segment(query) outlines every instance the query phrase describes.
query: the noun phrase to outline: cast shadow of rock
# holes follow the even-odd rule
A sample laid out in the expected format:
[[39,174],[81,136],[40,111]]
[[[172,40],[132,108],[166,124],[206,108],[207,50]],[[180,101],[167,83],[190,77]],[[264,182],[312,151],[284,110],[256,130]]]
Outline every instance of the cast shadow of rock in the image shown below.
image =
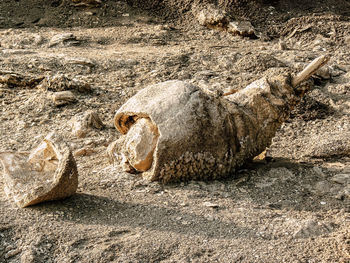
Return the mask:
[[217,218],[211,220],[199,215],[192,213],[186,213],[179,211],[175,208],[126,202],[122,203],[107,197],[81,193],[79,193],[67,199],[37,205],[30,208],[38,210],[42,213],[55,215],[58,221],[70,222],[87,225],[99,225],[109,227],[119,227],[131,229],[140,228],[165,232],[171,232],[179,234],[190,234],[194,236],[205,238],[209,238],[232,239],[242,235],[246,238],[256,236],[254,229],[242,227],[230,222],[225,222]]
[[246,195],[250,197],[256,209],[260,209],[308,211],[325,211],[337,209],[344,209],[346,210],[350,208],[350,201],[348,198],[342,199],[339,195],[344,189],[344,187],[330,180],[332,174],[311,163],[301,163],[291,160],[278,159],[269,163],[251,163],[243,173],[239,174],[237,178],[223,181],[224,184],[232,187],[232,189],[239,188],[244,189],[244,195],[230,196],[236,202],[244,201]]

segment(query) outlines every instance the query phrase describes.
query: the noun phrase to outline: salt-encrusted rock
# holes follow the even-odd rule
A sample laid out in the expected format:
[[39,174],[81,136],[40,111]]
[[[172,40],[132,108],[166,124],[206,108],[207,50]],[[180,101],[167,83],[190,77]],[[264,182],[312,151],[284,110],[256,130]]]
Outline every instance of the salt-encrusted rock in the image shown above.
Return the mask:
[[[175,180],[214,179],[230,175],[245,162],[253,158],[265,150],[270,144],[277,130],[288,117],[291,110],[309,87],[305,85],[298,86],[329,60],[329,56],[320,56],[310,63],[304,70],[293,77],[285,70],[281,70],[270,78],[264,77],[252,83],[240,91],[222,97],[214,96],[189,83],[177,80],[169,81],[146,87],[128,100],[116,113],[114,120],[115,127],[122,135],[111,150],[116,149],[121,155],[110,153],[111,158],[122,155],[122,161],[136,170],[141,171],[144,178],[166,182]],[[141,162],[146,162],[140,170],[137,166]],[[148,158],[149,154],[153,154],[152,158]]]
[[72,154],[68,146],[60,137],[55,134],[49,134],[40,145],[29,153],[14,153],[6,152],[0,153],[0,159],[3,166],[4,189],[7,196],[15,202],[20,207],[24,207],[51,200],[55,200],[65,198],[75,193],[78,185],[78,173],[76,163]]
[[234,22],[230,22],[227,27],[228,32],[233,34],[235,35],[239,35],[245,37],[253,38],[257,38],[254,27],[252,25],[249,21],[232,21]]
[[99,129],[103,129],[105,126],[99,116],[98,113],[91,110],[90,110],[83,114],[84,115],[79,115],[75,117],[71,120],[72,134],[75,136],[80,138],[85,137],[91,128]]
[[152,165],[147,171],[143,172],[143,177],[153,180],[163,181],[197,179],[212,179],[227,176],[233,172],[247,160],[254,157],[263,151],[270,143],[276,131],[288,116],[289,110],[300,98],[296,95],[297,91],[291,87],[289,74],[284,74],[270,79],[264,78],[254,82],[244,89],[229,96],[218,98],[210,96],[197,87],[182,81],[169,81],[147,87],[139,92],[122,106],[117,112],[114,120],[116,128],[123,134],[121,138],[122,143],[115,148],[125,153],[129,150],[125,146],[128,137],[128,133],[132,126],[143,118],[149,120],[159,135],[154,151]]
[[76,100],[74,93],[73,93],[70,91],[61,91],[59,92],[54,92],[52,95],[52,99],[54,103],[56,106],[60,106],[72,103],[74,103]]

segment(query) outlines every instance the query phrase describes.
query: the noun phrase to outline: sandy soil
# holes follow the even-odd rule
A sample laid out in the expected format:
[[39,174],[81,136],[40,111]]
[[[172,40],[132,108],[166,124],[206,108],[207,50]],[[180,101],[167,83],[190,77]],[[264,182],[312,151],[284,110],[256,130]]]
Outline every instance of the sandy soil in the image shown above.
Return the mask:
[[[198,24],[191,11],[193,6],[206,5],[205,1],[146,1],[102,1],[101,7],[73,7],[68,0],[27,0],[15,1],[5,0],[0,2],[0,75],[10,72],[36,77],[61,73],[90,84],[93,88],[93,93],[81,93],[74,91],[77,99],[75,103],[57,107],[51,100],[52,92],[35,87],[22,87],[0,84],[0,151],[26,151],[32,149],[51,131],[61,132],[73,150],[87,149],[87,155],[76,157],[79,173],[79,186],[77,194],[65,200],[45,203],[23,209],[17,208],[0,190],[0,262],[268,262],[350,262],[350,18],[350,1],[259,1],[217,1],[220,8],[226,9],[230,17],[249,19],[261,37],[253,40],[205,28]],[[114,113],[128,98],[147,85],[171,79],[187,80],[200,86],[219,90],[240,89],[262,76],[272,74],[275,67],[290,67],[291,71],[298,70],[316,57],[328,52],[333,56],[326,69],[313,78],[315,85],[277,134],[264,159],[250,162],[230,178],[211,182],[193,181],[169,185],[148,182],[135,175],[128,174],[109,164],[106,154],[106,147],[119,136],[112,124]],[[102,130],[91,130],[85,138],[78,138],[72,135],[69,120],[84,113],[88,110],[96,110],[107,127]],[[69,41],[54,43],[55,36],[64,33],[74,34]],[[4,185],[0,178],[0,189]]]

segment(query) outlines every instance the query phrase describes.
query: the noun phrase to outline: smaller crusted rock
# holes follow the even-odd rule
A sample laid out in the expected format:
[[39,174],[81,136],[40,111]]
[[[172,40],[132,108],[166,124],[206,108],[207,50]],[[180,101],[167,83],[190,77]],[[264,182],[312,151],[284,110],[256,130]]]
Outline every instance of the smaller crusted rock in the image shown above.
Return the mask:
[[224,11],[218,9],[211,5],[209,5],[197,12],[196,17],[200,25],[208,27],[208,28],[219,29],[225,30],[229,22]]
[[252,25],[249,21],[235,21],[229,23],[227,28],[228,32],[233,34],[235,35],[239,35],[245,37],[253,38],[257,38],[254,27]]
[[45,138],[41,144],[30,153],[18,153],[4,152],[0,153],[0,159],[3,166],[4,190],[7,196],[15,202],[20,207],[24,207],[51,200],[56,200],[68,197],[75,193],[78,185],[78,173],[75,160],[67,144],[57,135],[53,133]]
[[77,116],[75,117],[71,120],[72,134],[75,136],[80,138],[85,137],[91,128],[99,129],[103,129],[105,126],[99,116],[98,113],[90,110],[88,111],[82,115]]
[[53,76],[46,76],[41,82],[38,86],[38,88],[40,88],[44,90],[52,91],[56,92],[70,90],[75,90],[82,93],[88,93],[92,91],[92,90],[91,86],[87,83],[85,83],[76,79],[71,79],[66,76],[67,75],[61,74],[57,74]]
[[53,36],[50,41],[48,45],[49,47],[60,46],[75,46],[80,44],[80,41],[71,33],[61,33],[63,34],[58,34]]
[[60,106],[73,103],[76,101],[75,95],[70,91],[62,91],[60,92],[56,92],[52,95],[52,99],[53,101],[56,106]]
[[4,84],[8,86],[10,88],[20,87],[25,88],[34,88],[42,81],[43,77],[26,76],[19,73],[11,72],[0,72],[0,84]]

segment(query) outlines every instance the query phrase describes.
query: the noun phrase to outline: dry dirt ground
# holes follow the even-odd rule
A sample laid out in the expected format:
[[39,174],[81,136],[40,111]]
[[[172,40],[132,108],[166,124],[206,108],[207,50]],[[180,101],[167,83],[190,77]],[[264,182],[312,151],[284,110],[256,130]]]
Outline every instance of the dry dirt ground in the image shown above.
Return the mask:
[[[86,149],[86,156],[76,156],[79,173],[79,188],[75,195],[65,200],[45,203],[20,210],[0,190],[0,262],[259,262],[350,262],[350,17],[350,1],[270,1],[217,1],[219,8],[226,9],[232,18],[249,19],[261,37],[253,40],[201,27],[191,12],[192,4],[205,5],[204,1],[116,1],[102,1],[101,7],[73,7],[69,1],[51,0],[1,0],[0,5],[0,74],[12,72],[34,77],[61,74],[92,84],[93,93],[81,93],[74,91],[77,99],[75,103],[57,107],[51,100],[52,91],[33,87],[23,87],[0,84],[0,151],[26,151],[32,149],[51,131],[61,132],[73,150]],[[138,176],[125,173],[108,163],[106,147],[119,136],[112,124],[114,113],[126,100],[146,85],[172,79],[187,80],[200,86],[221,90],[240,88],[264,75],[273,74],[273,68],[284,67],[299,69],[316,57],[329,52],[332,57],[326,69],[313,78],[315,85],[277,134],[264,160],[250,162],[230,178],[211,182],[194,181],[165,185],[144,181]],[[76,138],[71,133],[69,122],[73,117],[83,114],[88,110],[96,110],[106,125],[104,130],[91,130],[85,138]],[[55,43],[55,35],[71,33],[70,40]],[[0,189],[4,185],[0,178]]]

